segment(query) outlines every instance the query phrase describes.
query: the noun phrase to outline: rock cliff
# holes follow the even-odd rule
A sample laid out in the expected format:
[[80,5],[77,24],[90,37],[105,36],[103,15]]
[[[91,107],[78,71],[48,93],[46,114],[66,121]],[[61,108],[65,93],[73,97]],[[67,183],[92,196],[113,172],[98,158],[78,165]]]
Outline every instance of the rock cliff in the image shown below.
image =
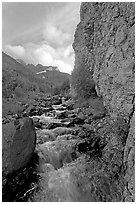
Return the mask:
[[[108,143],[115,147],[121,151],[122,164],[120,167],[124,173],[124,177],[123,179],[124,185],[121,189],[122,196],[120,201],[134,201],[134,142],[134,108],[135,86],[135,77],[134,79],[135,70],[135,4],[131,2],[111,2],[113,3],[95,2],[93,3],[89,2],[87,3],[82,3],[80,10],[80,22],[77,27],[75,34],[75,39],[73,45],[75,53],[75,63],[74,71],[81,72],[80,64],[87,69],[90,74],[91,80],[94,80],[96,92],[99,97],[102,97],[104,105],[107,110],[111,120],[113,121],[112,124],[109,124],[113,132],[114,121],[119,124],[117,127],[115,124],[115,128],[119,128],[119,125],[126,127],[126,132],[122,134],[124,138],[124,142],[120,148],[118,148],[119,138],[116,138],[117,130],[115,130],[114,139],[113,137],[113,133],[109,136],[111,142]],[[107,151],[107,148],[104,153],[104,159]],[[118,122],[120,120],[124,121],[122,123]],[[121,135],[120,131],[117,136]],[[76,88],[74,92],[78,92]],[[123,151],[119,149],[123,147]],[[73,74],[72,75],[73,80]]]

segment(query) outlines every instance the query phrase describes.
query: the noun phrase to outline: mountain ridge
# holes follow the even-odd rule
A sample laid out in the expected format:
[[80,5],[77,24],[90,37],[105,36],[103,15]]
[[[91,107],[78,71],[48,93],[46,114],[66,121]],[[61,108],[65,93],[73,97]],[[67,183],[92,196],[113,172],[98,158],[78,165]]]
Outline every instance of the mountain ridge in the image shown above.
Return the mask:
[[68,80],[69,80],[70,76],[69,74],[58,71],[56,67],[52,69],[55,71],[52,71],[48,70],[46,73],[42,73],[38,74],[38,67],[42,67],[42,72],[45,66],[39,66],[41,65],[36,66],[36,69],[32,70],[32,64],[31,66],[27,65],[25,66],[21,63],[15,59],[2,52],[2,89],[3,109],[2,109],[5,113],[5,108],[10,110],[11,109],[15,109],[10,107],[8,109],[7,100],[11,99],[9,100],[14,104],[21,100],[25,99],[27,104],[27,100],[35,97],[36,95],[41,94],[53,94],[54,89],[57,88],[61,87],[64,82]]

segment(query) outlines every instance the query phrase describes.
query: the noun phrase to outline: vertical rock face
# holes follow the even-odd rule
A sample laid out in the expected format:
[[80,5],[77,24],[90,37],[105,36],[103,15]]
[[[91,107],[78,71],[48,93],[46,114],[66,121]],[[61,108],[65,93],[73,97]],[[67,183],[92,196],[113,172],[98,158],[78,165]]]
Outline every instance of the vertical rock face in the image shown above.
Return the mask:
[[3,125],[2,130],[2,138],[3,136],[2,143],[2,167],[3,175],[6,175],[11,174],[16,171],[25,166],[30,160],[34,151],[36,143],[36,135],[35,130],[32,119],[28,118],[26,118],[22,120],[16,120],[13,124],[13,122],[8,123]]
[[135,85],[135,78],[134,80],[135,69],[135,4],[131,2],[127,3],[121,2],[104,3],[95,2],[93,3],[81,3],[80,16],[81,20],[77,27],[75,35],[75,39],[73,45],[75,52],[75,65],[74,70],[80,70],[79,67],[83,60],[83,56],[85,62],[84,66],[90,71],[91,75],[91,79],[94,79],[97,94],[103,98],[104,104],[109,113],[111,118],[117,118],[122,117],[128,123],[129,127],[125,148],[123,157],[123,161],[125,173],[125,185],[123,195],[123,201],[134,201],[134,107]]
[[124,201],[129,202],[133,201],[135,200],[134,195],[135,197],[135,191],[134,187],[135,183],[135,129],[134,131],[135,123],[135,114],[134,114],[131,120],[129,133],[126,144],[124,153],[124,157],[125,173],[125,182],[124,197]]

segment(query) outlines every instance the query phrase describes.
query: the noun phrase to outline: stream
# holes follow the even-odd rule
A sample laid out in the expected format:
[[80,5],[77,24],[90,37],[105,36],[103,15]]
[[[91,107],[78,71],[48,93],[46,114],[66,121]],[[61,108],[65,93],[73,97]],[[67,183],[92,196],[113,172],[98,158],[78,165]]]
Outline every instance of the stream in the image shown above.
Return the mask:
[[[96,199],[91,197],[91,193],[93,186],[88,184],[90,183],[90,172],[93,164],[90,164],[90,159],[94,158],[96,166],[100,165],[99,157],[101,156],[101,146],[99,146],[100,140],[101,139],[95,136],[95,129],[93,125],[90,125],[85,115],[81,112],[80,108],[73,108],[71,100],[69,100],[57,105],[52,105],[52,108],[46,108],[46,112],[41,115],[33,114],[31,112],[31,117],[35,125],[37,139],[35,151],[33,157],[29,163],[25,168],[20,170],[10,177],[3,181],[5,184],[3,188],[3,201],[18,202],[61,202],[85,201],[87,202]],[[86,119],[88,123],[85,123]],[[87,189],[87,183],[89,186]],[[86,178],[85,175],[87,171]]]

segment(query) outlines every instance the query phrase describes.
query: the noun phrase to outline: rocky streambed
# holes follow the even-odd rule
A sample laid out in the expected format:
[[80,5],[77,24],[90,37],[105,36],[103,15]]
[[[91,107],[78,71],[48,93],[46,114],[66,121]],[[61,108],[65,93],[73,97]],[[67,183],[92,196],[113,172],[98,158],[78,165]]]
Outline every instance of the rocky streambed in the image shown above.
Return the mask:
[[[92,99],[92,100],[78,106],[74,106],[74,101],[71,99],[60,98],[58,97],[54,100],[39,99],[39,101],[30,108],[24,110],[23,117],[29,117],[35,127],[36,135],[36,144],[35,151],[27,155],[24,152],[22,156],[22,152],[18,152],[13,159],[17,161],[19,157],[21,162],[23,161],[22,157],[27,158],[31,154],[31,159],[25,166],[14,172],[8,177],[3,176],[3,201],[7,201],[52,202],[76,202],[94,202],[105,201],[109,202],[122,201],[123,184],[123,174],[124,170],[123,165],[123,158],[125,142],[128,132],[128,122],[121,118],[117,119],[112,118],[108,115],[99,98]],[[14,126],[17,122],[13,116]],[[28,153],[28,148],[24,151]],[[18,118],[19,122],[23,119]],[[28,147],[32,147],[31,143]],[[8,171],[12,171],[10,167]],[[13,163],[17,166],[16,162]]]

